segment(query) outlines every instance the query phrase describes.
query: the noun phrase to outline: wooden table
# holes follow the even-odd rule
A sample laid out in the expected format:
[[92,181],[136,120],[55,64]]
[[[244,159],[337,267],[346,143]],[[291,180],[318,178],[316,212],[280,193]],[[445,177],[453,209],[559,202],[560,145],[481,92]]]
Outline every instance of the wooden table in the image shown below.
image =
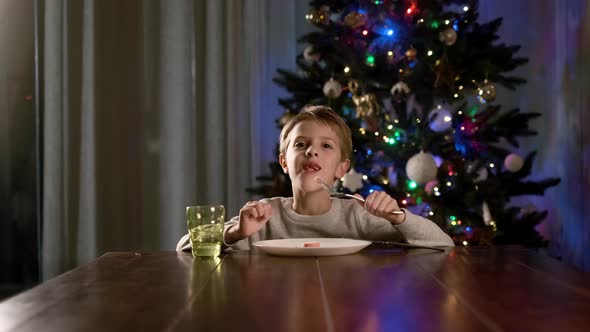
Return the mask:
[[329,257],[277,257],[254,252],[237,252],[213,259],[193,259],[189,253],[163,252],[154,253],[132,252],[117,252],[109,253],[84,266],[77,268],[28,291],[0,303],[0,331],[345,331],[590,331],[590,274],[577,271],[531,250],[515,247],[456,247],[441,253],[423,249],[369,248],[357,254]]

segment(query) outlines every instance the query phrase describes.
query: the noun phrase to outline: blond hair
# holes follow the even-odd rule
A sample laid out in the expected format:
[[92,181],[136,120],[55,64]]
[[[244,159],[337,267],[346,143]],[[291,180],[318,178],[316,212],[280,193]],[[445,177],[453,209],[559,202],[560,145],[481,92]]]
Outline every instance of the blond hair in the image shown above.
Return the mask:
[[341,162],[349,158],[352,152],[352,139],[351,130],[341,117],[330,108],[325,106],[317,105],[307,105],[283,127],[280,136],[280,141],[279,150],[284,156],[290,141],[289,134],[298,123],[309,120],[318,122],[331,128],[337,135],[340,141]]

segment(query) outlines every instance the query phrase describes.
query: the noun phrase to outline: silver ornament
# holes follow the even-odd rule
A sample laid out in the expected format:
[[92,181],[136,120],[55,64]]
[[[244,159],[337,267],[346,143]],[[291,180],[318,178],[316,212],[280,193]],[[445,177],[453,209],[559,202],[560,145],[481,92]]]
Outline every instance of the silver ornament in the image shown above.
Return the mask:
[[342,92],[342,87],[340,83],[332,78],[331,78],[324,84],[323,88],[323,92],[326,97],[333,99],[339,98]]
[[420,185],[426,184],[428,182],[436,179],[437,171],[437,166],[432,154],[422,151],[408,159],[406,166],[406,173],[409,179],[415,182]]
[[452,122],[452,116],[450,111],[444,107],[439,105],[429,113],[429,127],[432,131],[437,132],[442,132],[447,130],[451,128]]

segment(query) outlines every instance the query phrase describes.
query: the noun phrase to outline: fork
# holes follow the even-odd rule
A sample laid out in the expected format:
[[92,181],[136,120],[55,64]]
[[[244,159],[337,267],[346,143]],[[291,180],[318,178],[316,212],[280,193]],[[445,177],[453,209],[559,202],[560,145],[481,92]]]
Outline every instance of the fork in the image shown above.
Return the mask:
[[[334,189],[323,182],[318,178],[316,178],[316,180],[321,186],[325,191],[329,192],[332,197],[343,198],[350,198],[358,200],[362,202],[366,202],[364,198],[349,194],[345,193],[342,193],[335,190]],[[406,214],[402,211],[392,211],[389,213],[396,214]]]

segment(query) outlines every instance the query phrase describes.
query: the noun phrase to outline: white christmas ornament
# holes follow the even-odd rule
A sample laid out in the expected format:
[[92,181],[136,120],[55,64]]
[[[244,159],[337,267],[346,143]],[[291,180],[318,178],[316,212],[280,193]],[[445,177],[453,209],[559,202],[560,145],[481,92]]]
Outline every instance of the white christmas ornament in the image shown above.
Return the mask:
[[446,108],[440,105],[439,105],[429,113],[429,122],[430,120],[429,126],[432,131],[437,132],[442,132],[447,130],[451,127],[452,123],[452,116],[450,111]]
[[506,157],[504,161],[504,165],[507,170],[511,172],[517,172],[522,168],[524,164],[524,161],[519,155],[512,153]]
[[333,79],[334,78],[329,78],[331,79],[325,83],[323,87],[323,92],[326,97],[333,99],[337,98],[341,95],[342,91],[342,87],[339,82]]
[[[488,176],[488,171],[486,167],[480,167],[479,166],[479,164],[475,162],[472,162],[467,165],[466,169],[467,173],[472,173],[470,174],[476,173],[476,175],[474,179],[473,180],[474,183],[476,183],[487,180]],[[475,167],[479,167],[477,171]]]
[[406,166],[406,171],[408,178],[416,182],[417,184],[422,185],[432,180],[436,180],[437,168],[436,163],[433,157],[430,153],[426,153],[422,151],[408,159]]
[[311,62],[315,62],[319,61],[320,57],[319,54],[313,52],[315,51],[313,46],[311,44],[304,49],[303,56],[306,61]]
[[363,187],[363,178],[362,180],[363,175],[359,173],[358,173],[353,169],[350,170],[350,171],[343,176],[343,186],[353,192],[357,191]]
[[408,96],[411,91],[409,87],[406,83],[400,81],[393,85],[393,86],[390,91],[391,95],[393,96],[395,100],[399,101],[403,99]]
[[474,178],[473,182],[476,183],[487,180],[488,176],[488,172],[487,168],[483,167],[479,169],[478,169],[476,178]]
[[482,205],[482,217],[485,224],[485,225],[489,226],[493,220],[492,219],[490,211],[488,205],[486,201],[484,201]]

